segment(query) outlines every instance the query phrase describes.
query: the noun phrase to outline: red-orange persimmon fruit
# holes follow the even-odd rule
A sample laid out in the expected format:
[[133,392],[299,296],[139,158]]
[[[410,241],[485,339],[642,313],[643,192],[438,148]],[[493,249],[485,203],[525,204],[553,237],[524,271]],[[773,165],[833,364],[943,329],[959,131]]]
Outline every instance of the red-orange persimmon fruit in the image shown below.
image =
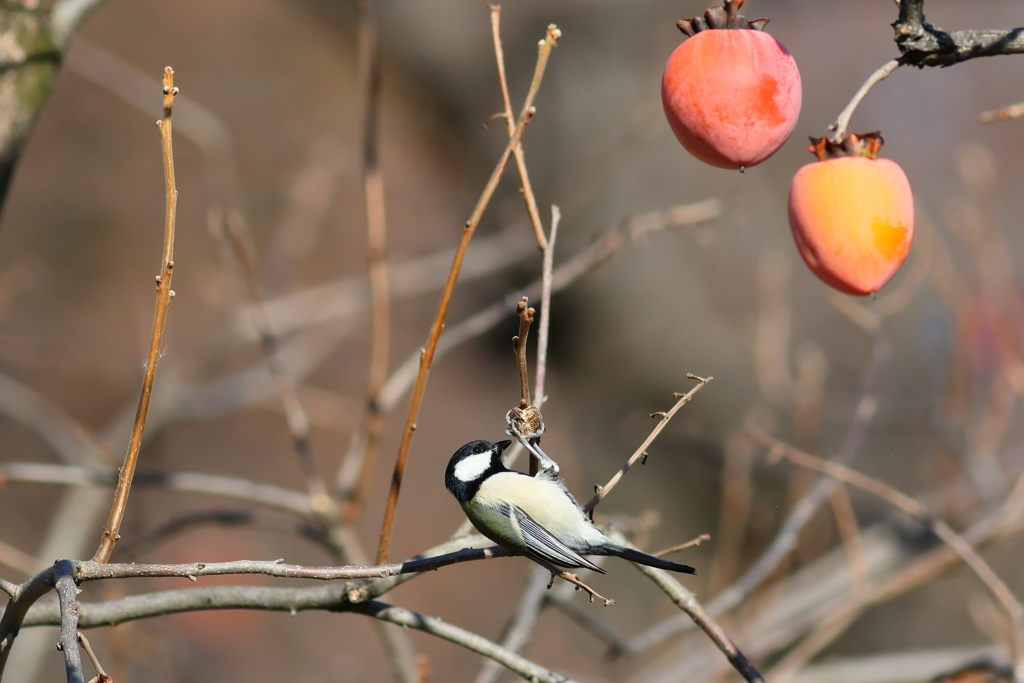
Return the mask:
[[864,296],[876,292],[894,276],[906,259],[913,238],[914,210],[911,188],[904,172],[894,161],[876,158],[883,141],[878,133],[850,135],[837,145],[826,138],[814,139],[809,151],[816,154],[818,161],[805,165],[794,176],[790,189],[788,207],[790,224],[797,248],[809,268],[825,283],[845,293]]
[[669,124],[682,145],[697,158],[716,167],[742,170],[762,162],[779,149],[793,131],[800,111],[802,94],[801,79],[794,59],[778,40],[763,31],[768,19],[747,20],[736,14],[744,0],[726,0],[725,6],[711,7],[703,16],[677,22],[677,26],[689,37],[669,57],[662,79],[662,100]]

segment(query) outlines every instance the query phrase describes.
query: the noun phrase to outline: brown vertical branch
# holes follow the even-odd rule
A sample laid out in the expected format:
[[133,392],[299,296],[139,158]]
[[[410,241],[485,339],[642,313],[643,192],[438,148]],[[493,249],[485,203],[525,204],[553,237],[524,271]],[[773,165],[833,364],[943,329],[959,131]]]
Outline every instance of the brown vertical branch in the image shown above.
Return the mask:
[[514,148],[521,138],[524,129],[534,112],[532,104],[542,80],[550,52],[556,45],[562,33],[553,25],[549,25],[545,39],[540,41],[537,63],[533,80],[516,127],[477,204],[463,230],[463,234],[450,270],[426,344],[421,354],[420,366],[394,470],[382,527],[377,558],[379,564],[385,563],[388,556],[395,509],[400,490],[406,462],[429,371],[444,324],[448,307],[467,247],[491,198]]
[[519,374],[521,394],[520,407],[524,409],[531,405],[526,355],[526,347],[529,330],[535,318],[535,309],[528,307],[528,299],[524,296],[517,306],[517,314],[520,320],[519,334],[513,337],[513,349],[516,356]]
[[[539,248],[547,251],[549,244],[545,236],[532,186],[528,175],[522,144],[517,144],[513,151],[522,184],[522,191],[532,226]],[[511,102],[506,77],[502,45],[500,37],[500,21],[501,5],[490,5],[492,33],[499,77],[502,92],[504,107],[504,116],[507,126],[508,133],[510,137],[515,133],[515,127]]]
[[242,271],[253,305],[251,309],[260,344],[278,393],[295,449],[307,483],[312,509],[318,514],[326,514],[333,505],[325,483],[318,470],[311,450],[309,437],[310,425],[308,416],[299,398],[294,384],[279,359],[278,350],[278,338],[274,333],[266,305],[263,290],[256,272],[255,262],[246,239],[245,228],[241,215],[236,212],[213,209],[209,215],[210,226],[212,230],[225,236]]
[[173,265],[173,253],[177,196],[174,173],[171,116],[174,98],[178,91],[173,85],[173,70],[166,66],[163,81],[163,119],[159,121],[164,169],[166,196],[164,239],[161,272],[156,278],[157,297],[153,328],[139,403],[124,464],[120,469],[119,476],[111,511],[98,548],[93,558],[96,562],[106,562],[109,558],[117,539],[139,453],[157,365],[159,361],[163,330],[170,301],[174,294],[170,288]]
[[388,367],[390,323],[384,194],[384,185],[379,165],[378,140],[381,73],[377,12],[375,0],[363,0],[359,3],[360,17],[359,42],[359,68],[364,90],[363,171],[367,225],[368,266],[372,315],[372,332],[371,355],[367,383],[367,412],[362,433],[366,439],[353,444],[353,448],[362,448],[361,461],[356,483],[345,503],[343,518],[349,522],[357,517],[368,486],[378,451],[384,423],[384,415],[378,402],[379,395],[387,379]]

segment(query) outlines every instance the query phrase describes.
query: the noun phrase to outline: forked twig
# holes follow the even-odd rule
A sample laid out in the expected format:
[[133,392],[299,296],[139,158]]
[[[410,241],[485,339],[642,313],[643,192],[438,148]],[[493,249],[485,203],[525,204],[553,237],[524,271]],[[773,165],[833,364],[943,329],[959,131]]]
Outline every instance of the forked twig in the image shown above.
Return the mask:
[[581,508],[586,513],[590,513],[617,484],[634,463],[642,458],[645,462],[647,455],[646,450],[657,437],[676,413],[687,403],[691,400],[692,396],[714,378],[702,378],[688,373],[688,378],[698,381],[698,385],[685,394],[675,394],[677,402],[667,413],[655,413],[651,417],[660,417],[659,422],[641,445],[631,456],[618,472],[603,486],[596,486],[593,498]]
[[558,569],[549,565],[545,565],[551,573],[551,579],[547,586],[550,590],[555,578],[560,578],[576,586],[577,590],[582,590],[589,594],[591,603],[596,599],[602,601],[603,606],[607,607],[615,603],[615,600],[604,597],[586,584],[576,574],[563,570]]
[[98,562],[104,562],[108,560],[118,537],[139,453],[157,365],[160,357],[160,347],[169,303],[175,293],[170,289],[173,266],[173,255],[177,193],[174,174],[171,116],[174,98],[178,91],[173,85],[173,69],[165,67],[163,82],[163,119],[159,122],[164,168],[166,199],[164,238],[161,272],[156,278],[157,296],[153,327],[141,394],[129,445],[119,476],[112,506],[101,540],[93,559]]
[[[502,45],[500,37],[500,21],[501,5],[490,5],[492,34],[500,84],[502,92],[504,111],[493,116],[491,120],[498,117],[505,118],[509,137],[513,136],[515,131],[515,124],[506,76]],[[534,194],[527,170],[522,144],[518,143],[514,148],[513,153],[522,183],[522,191],[531,223],[539,248],[547,251],[549,243],[545,236]]]
[[546,37],[540,42],[537,63],[533,79],[515,130],[497,164],[470,218],[466,223],[426,344],[421,355],[419,370],[410,405],[394,470],[381,532],[377,558],[380,565],[388,558],[395,510],[403,478],[405,466],[426,384],[427,377],[445,321],[448,307],[467,247],[502,175],[509,158],[534,112],[532,104],[541,83],[550,53],[562,33],[552,24],[548,28]]

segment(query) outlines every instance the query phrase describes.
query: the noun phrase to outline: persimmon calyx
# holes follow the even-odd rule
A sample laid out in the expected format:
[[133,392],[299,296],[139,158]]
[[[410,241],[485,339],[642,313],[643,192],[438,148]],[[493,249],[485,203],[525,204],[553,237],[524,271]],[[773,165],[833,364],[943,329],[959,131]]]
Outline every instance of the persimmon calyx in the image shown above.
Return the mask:
[[725,5],[709,7],[703,15],[689,19],[680,19],[676,25],[688,38],[701,31],[712,29],[738,29],[761,30],[770,22],[765,18],[749,20],[737,13],[745,0],[725,0]]
[[832,142],[828,137],[810,138],[812,144],[808,147],[808,151],[816,156],[819,161],[844,157],[864,157],[872,159],[876,159],[884,141],[879,131],[861,134],[850,133],[839,143]]

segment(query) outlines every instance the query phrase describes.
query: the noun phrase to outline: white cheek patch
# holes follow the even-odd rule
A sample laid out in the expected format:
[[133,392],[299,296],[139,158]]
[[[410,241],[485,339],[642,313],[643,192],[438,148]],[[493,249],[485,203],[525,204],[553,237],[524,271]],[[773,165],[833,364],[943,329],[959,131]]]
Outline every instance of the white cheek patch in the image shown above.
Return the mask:
[[489,468],[491,460],[491,454],[489,451],[484,453],[474,454],[465,458],[456,464],[454,471],[455,477],[463,482],[469,482],[477,479]]

